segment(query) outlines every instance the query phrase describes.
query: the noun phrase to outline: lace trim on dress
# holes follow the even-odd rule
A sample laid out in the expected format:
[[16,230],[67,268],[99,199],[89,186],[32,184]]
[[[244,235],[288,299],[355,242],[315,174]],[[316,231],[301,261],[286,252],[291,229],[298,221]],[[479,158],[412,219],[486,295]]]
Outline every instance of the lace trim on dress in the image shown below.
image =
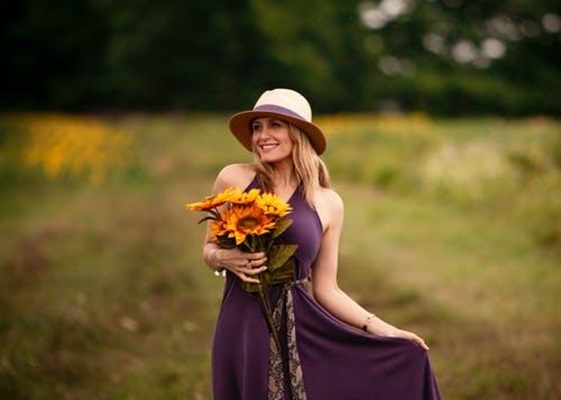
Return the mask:
[[[287,369],[290,388],[290,392],[292,400],[306,400],[307,396],[305,390],[303,373],[297,347],[296,329],[293,298],[291,289],[294,285],[308,282],[308,279],[303,279],[284,286],[281,295],[273,313],[273,322],[274,328],[277,332],[281,331],[282,317],[284,314],[286,319],[287,336],[286,341],[287,345],[288,361]],[[271,334],[270,342],[269,373],[268,400],[285,400],[285,371],[281,351],[277,346]]]

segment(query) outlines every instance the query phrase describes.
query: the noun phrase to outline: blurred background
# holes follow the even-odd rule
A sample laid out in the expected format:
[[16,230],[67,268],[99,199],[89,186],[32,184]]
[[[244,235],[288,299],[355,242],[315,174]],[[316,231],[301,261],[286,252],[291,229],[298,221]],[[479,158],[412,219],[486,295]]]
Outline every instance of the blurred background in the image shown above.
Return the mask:
[[340,284],[352,297],[391,323],[417,332],[427,340],[444,399],[561,399],[561,120],[561,5],[558,1],[414,0],[355,1],[325,0],[275,2],[266,0],[193,2],[125,0],[72,1],[22,0],[9,5],[0,16],[0,41],[3,51],[0,88],[0,399],[210,399],[210,346],[223,283],[205,267],[200,253],[205,229],[183,205],[208,195],[215,175],[227,163],[252,161],[228,132],[226,122],[232,112],[250,108],[264,89],[287,86],[303,93],[312,103],[315,121],[328,136],[327,162],[335,188],[346,202],[346,219],[340,254]]

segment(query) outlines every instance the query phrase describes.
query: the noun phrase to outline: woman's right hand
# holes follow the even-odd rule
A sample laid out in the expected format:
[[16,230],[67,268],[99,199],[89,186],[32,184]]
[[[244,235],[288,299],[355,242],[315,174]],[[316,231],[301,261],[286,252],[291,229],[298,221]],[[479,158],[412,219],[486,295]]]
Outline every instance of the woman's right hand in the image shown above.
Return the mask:
[[258,279],[254,276],[266,270],[268,266],[265,266],[266,256],[264,252],[252,253],[243,252],[236,248],[233,249],[218,249],[216,252],[216,258],[222,267],[226,268],[244,282],[251,283],[260,283]]

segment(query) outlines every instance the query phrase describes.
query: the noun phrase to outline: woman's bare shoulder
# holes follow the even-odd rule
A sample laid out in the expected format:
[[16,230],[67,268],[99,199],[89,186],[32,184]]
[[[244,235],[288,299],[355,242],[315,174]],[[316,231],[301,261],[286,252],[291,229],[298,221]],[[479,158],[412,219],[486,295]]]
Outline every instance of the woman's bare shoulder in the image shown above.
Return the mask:
[[320,188],[316,193],[315,202],[316,210],[324,227],[324,231],[333,226],[338,226],[342,223],[344,211],[344,206],[343,201],[337,192],[329,188]]
[[255,176],[256,172],[255,168],[253,164],[228,164],[218,174],[215,183],[215,191],[221,191],[230,187],[244,189],[249,185]]
[[318,192],[318,199],[323,205],[328,207],[330,210],[334,211],[338,210],[342,210],[344,206],[343,201],[339,194],[334,190],[330,188],[320,188]]

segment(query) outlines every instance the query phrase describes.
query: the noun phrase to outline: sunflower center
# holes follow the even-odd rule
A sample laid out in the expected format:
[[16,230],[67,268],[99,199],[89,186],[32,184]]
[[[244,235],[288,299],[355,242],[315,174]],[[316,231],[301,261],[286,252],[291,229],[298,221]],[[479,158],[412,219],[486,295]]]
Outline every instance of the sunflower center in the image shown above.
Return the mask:
[[259,226],[260,220],[254,217],[244,217],[246,218],[242,218],[239,220],[237,225],[239,229],[244,229],[251,230]]

